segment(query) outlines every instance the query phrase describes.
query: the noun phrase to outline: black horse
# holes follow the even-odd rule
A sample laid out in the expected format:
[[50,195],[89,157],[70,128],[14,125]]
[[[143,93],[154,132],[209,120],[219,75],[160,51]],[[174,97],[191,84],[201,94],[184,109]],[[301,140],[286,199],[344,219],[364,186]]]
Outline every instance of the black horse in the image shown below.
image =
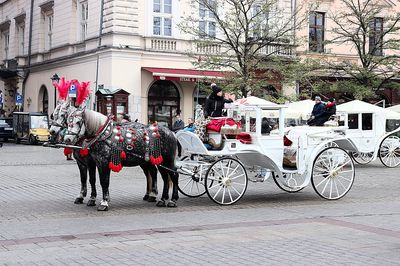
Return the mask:
[[[138,123],[130,123],[119,126],[114,125],[108,121],[108,118],[100,113],[83,108],[79,108],[71,111],[68,117],[68,130],[64,138],[65,143],[73,145],[84,138],[88,141],[90,149],[90,154],[96,163],[100,178],[103,194],[103,199],[97,210],[104,211],[108,210],[109,196],[110,171],[120,171],[123,166],[128,167],[141,166],[146,175],[149,174],[152,178],[152,190],[156,189],[156,185],[157,167],[163,179],[164,185],[161,200],[157,201],[157,206],[161,206],[176,207],[178,198],[178,176],[175,165],[175,154],[177,143],[175,136],[169,129],[152,125],[148,126]],[[172,200],[166,203],[169,198],[169,177],[173,183]]]

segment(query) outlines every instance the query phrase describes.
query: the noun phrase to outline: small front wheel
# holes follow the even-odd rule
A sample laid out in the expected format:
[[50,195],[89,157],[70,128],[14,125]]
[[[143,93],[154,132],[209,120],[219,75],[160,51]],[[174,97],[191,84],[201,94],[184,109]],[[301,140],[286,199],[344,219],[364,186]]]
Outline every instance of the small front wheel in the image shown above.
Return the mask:
[[293,193],[301,191],[305,187],[303,186],[299,186],[303,184],[306,176],[304,173],[303,175],[296,173],[284,173],[283,172],[282,177],[274,175],[273,173],[273,177],[274,181],[278,187],[284,191],[289,193]]
[[379,152],[379,157],[382,163],[387,167],[392,168],[397,167],[400,163],[400,138],[396,136],[390,135],[392,136],[387,136],[382,142],[380,145]]
[[238,201],[244,194],[247,188],[248,182],[247,173],[244,167],[237,159],[231,158],[221,158],[213,163],[209,168],[206,174],[205,179],[205,183],[206,191],[210,199],[217,203],[221,205],[230,205]]
[[346,151],[337,147],[331,147],[323,150],[317,155],[314,161],[311,178],[313,188],[321,197],[330,200],[334,200],[339,199],[346,195],[353,185],[355,174],[354,162]]
[[179,192],[188,197],[194,198],[199,197],[205,194],[206,192],[204,184],[204,177],[207,169],[207,165],[199,160],[202,159],[197,155],[192,156],[192,158],[188,156],[182,157],[177,163],[182,165],[181,171],[187,172],[186,176],[181,173],[178,188]]
[[351,152],[350,154],[354,161],[359,164],[362,165],[368,164],[369,163],[373,160],[374,154],[373,152],[366,152],[368,153],[360,152],[361,153],[355,152]]

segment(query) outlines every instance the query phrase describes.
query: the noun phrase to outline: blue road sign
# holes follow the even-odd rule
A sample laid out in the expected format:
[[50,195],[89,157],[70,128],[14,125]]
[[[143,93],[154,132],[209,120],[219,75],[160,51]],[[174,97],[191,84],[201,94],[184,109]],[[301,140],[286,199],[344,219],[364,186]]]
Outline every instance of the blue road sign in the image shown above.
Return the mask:
[[76,88],[75,84],[72,84],[69,89],[69,94],[68,92],[69,97],[76,97]]
[[23,99],[22,95],[17,94],[16,97],[16,105],[22,105],[23,103]]

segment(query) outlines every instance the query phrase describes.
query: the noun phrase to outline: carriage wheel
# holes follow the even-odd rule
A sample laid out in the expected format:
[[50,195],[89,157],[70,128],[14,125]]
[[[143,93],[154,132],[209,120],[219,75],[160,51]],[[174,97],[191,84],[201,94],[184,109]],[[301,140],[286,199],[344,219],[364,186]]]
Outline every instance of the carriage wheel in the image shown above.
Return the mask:
[[370,163],[373,159],[373,157],[374,153],[372,152],[365,153],[363,152],[357,153],[359,152],[351,152],[350,154],[353,160],[357,163],[363,165]]
[[[194,198],[199,197],[205,194],[206,192],[204,184],[204,178],[206,170],[205,166],[200,164],[187,164],[183,163],[185,169],[186,169],[193,173],[193,175],[180,175],[178,188],[179,192],[188,197]],[[194,155],[193,160],[188,156],[182,157],[179,161],[187,162],[195,160],[199,160],[198,155]]]
[[331,147],[323,150],[318,154],[314,161],[311,179],[314,190],[323,198],[330,200],[334,200],[339,199],[345,195],[351,188],[354,181],[355,173],[354,163],[349,154],[343,149],[335,147]]
[[246,190],[248,182],[247,173],[244,167],[237,159],[229,158],[221,158],[213,163],[209,168],[206,174],[205,181],[206,192],[210,198],[215,202],[221,205],[230,205],[238,201],[244,194]]
[[305,187],[300,187],[298,186],[304,183],[305,175],[301,175],[296,173],[284,173],[283,172],[282,177],[276,176],[278,175],[273,174],[273,177],[274,181],[279,188],[289,193],[293,193],[301,191]]
[[400,138],[396,136],[387,136],[382,142],[379,149],[379,157],[382,163],[387,167],[393,168],[399,165],[400,163]]

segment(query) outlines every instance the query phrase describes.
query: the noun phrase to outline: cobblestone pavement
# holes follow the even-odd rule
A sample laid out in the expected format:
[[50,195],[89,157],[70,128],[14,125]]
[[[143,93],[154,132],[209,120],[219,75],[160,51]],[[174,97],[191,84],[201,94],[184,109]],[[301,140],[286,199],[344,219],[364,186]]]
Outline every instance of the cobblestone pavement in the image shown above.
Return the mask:
[[[378,161],[366,166],[357,166],[355,183],[351,191],[344,198],[337,201],[322,200],[310,187],[292,195],[281,191],[272,182],[250,183],[246,194],[236,205],[223,207],[215,204],[205,196],[192,200],[181,195],[178,208],[158,208],[152,203],[142,202],[145,189],[145,180],[140,168],[128,168],[117,174],[112,174],[110,187],[111,197],[110,211],[106,212],[97,212],[96,208],[73,203],[81,187],[76,162],[66,161],[61,151],[37,146],[6,144],[0,150],[0,265],[197,265],[212,264],[257,265],[400,265],[400,180],[399,169],[387,169]],[[98,183],[99,195],[101,190]]]

